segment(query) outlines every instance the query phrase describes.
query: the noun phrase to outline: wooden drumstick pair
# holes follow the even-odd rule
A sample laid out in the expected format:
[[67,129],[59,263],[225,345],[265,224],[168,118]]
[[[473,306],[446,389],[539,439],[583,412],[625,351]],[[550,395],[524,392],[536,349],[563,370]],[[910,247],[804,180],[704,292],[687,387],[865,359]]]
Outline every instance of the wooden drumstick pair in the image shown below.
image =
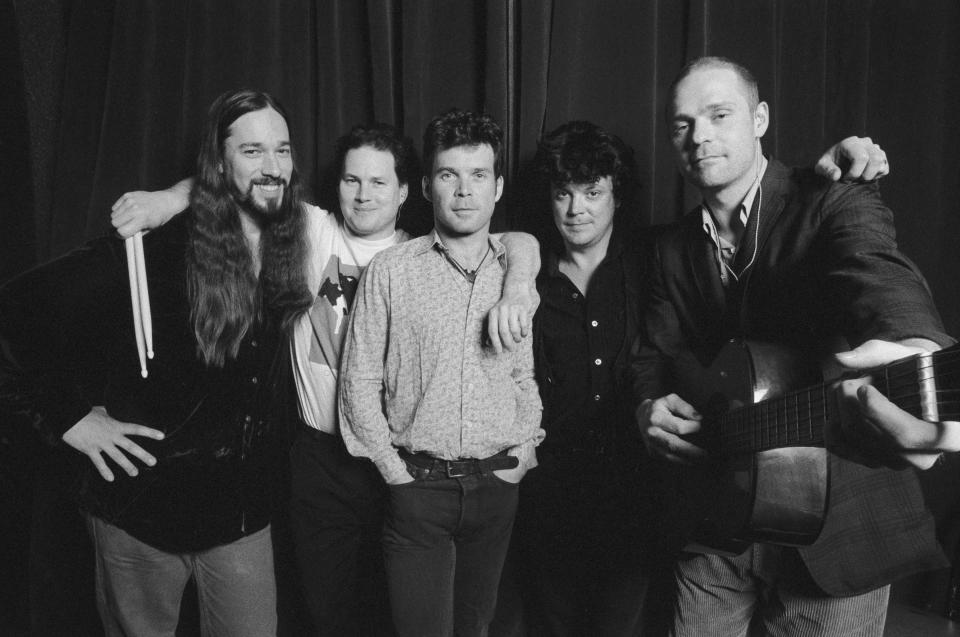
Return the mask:
[[148,378],[147,359],[154,359],[152,328],[152,320],[146,274],[143,243],[143,232],[138,232],[131,237],[125,238],[125,244],[133,317],[141,374],[142,378]]

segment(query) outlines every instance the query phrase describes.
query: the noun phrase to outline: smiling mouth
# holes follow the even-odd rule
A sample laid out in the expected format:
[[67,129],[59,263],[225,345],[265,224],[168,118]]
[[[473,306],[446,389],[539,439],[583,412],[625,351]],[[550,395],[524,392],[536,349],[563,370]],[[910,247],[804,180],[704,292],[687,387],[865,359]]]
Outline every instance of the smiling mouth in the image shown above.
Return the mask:
[[286,184],[284,180],[280,179],[260,179],[252,182],[252,186],[255,187],[258,191],[267,196],[272,196],[280,194]]

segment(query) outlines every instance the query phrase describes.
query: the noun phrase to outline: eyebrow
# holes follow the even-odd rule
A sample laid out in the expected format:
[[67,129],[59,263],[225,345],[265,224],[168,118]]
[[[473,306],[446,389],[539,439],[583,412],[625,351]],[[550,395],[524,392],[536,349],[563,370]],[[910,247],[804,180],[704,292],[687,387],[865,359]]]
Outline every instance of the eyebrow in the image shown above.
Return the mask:
[[737,105],[737,103],[733,101],[722,101],[720,102],[712,103],[707,105],[707,109],[712,111],[719,110],[725,108],[735,108]]
[[[265,148],[266,144],[259,142],[244,142],[239,144],[239,148]],[[278,143],[275,147],[288,147],[291,145],[289,141],[285,140]]]
[[[470,167],[463,169],[463,172],[470,173],[475,173],[479,172],[492,173],[494,168],[488,167]],[[438,174],[442,172],[448,172],[456,174],[462,172],[450,166],[439,166],[433,174]]]

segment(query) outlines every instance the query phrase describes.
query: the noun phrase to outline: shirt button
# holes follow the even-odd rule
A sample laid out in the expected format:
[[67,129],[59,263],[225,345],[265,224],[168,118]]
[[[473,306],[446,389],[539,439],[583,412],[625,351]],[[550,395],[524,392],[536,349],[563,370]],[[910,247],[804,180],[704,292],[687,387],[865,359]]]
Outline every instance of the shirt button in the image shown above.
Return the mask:
[[250,424],[252,421],[252,417],[249,415],[247,415],[244,420],[244,421],[246,424]]
[[256,340],[252,340],[250,344],[252,348],[253,346],[255,349],[258,345],[258,343]]
[[598,394],[594,395],[594,401],[599,401],[601,400],[601,396]]
[[259,382],[258,377],[254,376],[255,377],[252,377],[250,381],[252,384],[256,384]]
[[602,360],[600,358],[596,358],[594,362],[596,366],[600,366],[602,364]]
[[571,294],[573,299],[578,299],[580,295],[576,292],[575,292]]
[[591,322],[591,326],[596,327],[598,326],[598,321],[594,320],[592,321]]

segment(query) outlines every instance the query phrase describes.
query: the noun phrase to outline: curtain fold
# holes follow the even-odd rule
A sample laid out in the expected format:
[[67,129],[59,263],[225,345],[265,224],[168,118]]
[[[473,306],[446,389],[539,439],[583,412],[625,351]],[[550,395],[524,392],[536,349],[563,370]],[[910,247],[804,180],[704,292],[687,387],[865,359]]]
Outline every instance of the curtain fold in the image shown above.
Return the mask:
[[[108,229],[109,206],[124,190],[162,188],[192,171],[199,125],[211,100],[224,90],[244,85],[273,92],[288,106],[300,171],[322,204],[332,207],[330,163],[334,140],[353,124],[377,119],[396,124],[417,141],[429,118],[453,106],[487,111],[499,119],[508,138],[507,195],[496,216],[497,227],[549,222],[533,213],[517,178],[543,132],[571,119],[590,119],[618,134],[635,149],[642,189],[633,214],[644,225],[671,221],[696,202],[696,193],[684,188],[672,164],[662,113],[668,83],[687,59],[704,54],[727,55],[753,69],[773,115],[764,149],[790,163],[811,163],[828,144],[850,134],[872,134],[890,154],[895,172],[882,185],[896,214],[903,245],[927,273],[949,327],[960,332],[960,295],[949,273],[956,271],[958,170],[952,156],[960,131],[953,113],[957,111],[960,11],[955,0],[935,0],[917,5],[906,0],[738,0],[653,0],[641,3],[625,0],[289,0],[197,2],[186,0],[44,0],[32,9],[57,13],[64,51],[59,93],[46,98],[62,106],[62,117],[52,124],[36,116],[39,106],[20,103],[31,119],[21,143],[34,139],[49,147],[32,153],[46,162],[32,167],[39,209],[18,212],[36,231],[36,258],[48,258]],[[418,231],[429,226],[429,209],[414,197],[404,215]],[[19,32],[25,60],[44,45]],[[22,67],[27,86],[37,70]],[[23,266],[31,260],[9,254]],[[16,272],[16,262],[2,271]]]

